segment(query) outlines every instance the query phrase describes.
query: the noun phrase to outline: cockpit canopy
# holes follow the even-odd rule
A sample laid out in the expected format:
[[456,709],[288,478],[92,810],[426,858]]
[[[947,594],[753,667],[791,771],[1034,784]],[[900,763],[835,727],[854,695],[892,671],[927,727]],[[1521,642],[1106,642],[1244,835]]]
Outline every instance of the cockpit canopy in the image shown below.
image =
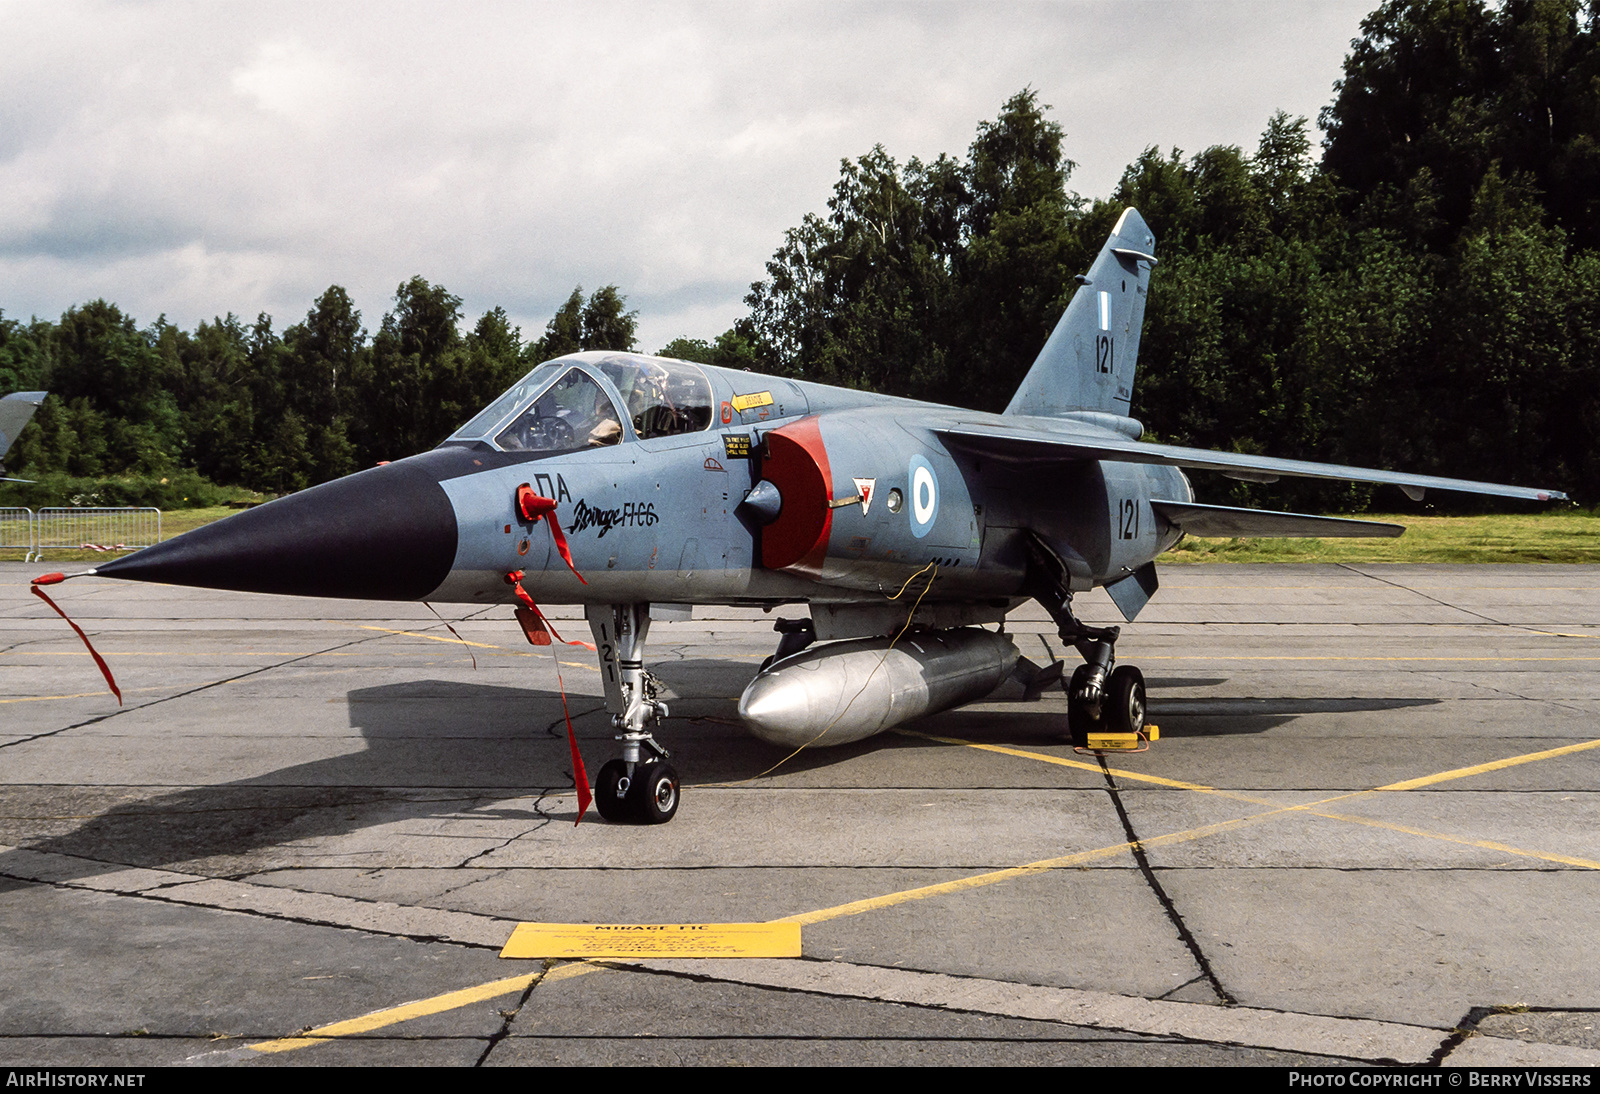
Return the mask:
[[[619,354],[602,356],[587,354],[577,357],[561,358],[539,365],[451,437],[452,442],[482,442],[504,451],[560,452],[616,444],[632,438],[645,439],[702,431],[711,425],[714,408],[710,384],[702,370],[684,362]],[[626,407],[626,417],[618,412],[618,405]]]

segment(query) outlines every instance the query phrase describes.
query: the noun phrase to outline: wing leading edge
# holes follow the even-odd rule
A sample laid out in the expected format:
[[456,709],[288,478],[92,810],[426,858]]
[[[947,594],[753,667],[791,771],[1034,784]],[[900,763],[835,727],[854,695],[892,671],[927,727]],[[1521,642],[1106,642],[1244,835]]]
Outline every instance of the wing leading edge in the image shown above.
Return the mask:
[[[1119,437],[1065,432],[1057,422],[1032,428],[971,423],[933,427],[933,431],[950,447],[992,459],[1021,463],[1047,463],[1098,460],[1161,465],[1248,475],[1270,481],[1270,477],[1287,476],[1396,485],[1415,499],[1431,489],[1541,501],[1568,500],[1564,492],[1465,480],[1149,443]],[[1256,532],[1260,535],[1287,534]]]

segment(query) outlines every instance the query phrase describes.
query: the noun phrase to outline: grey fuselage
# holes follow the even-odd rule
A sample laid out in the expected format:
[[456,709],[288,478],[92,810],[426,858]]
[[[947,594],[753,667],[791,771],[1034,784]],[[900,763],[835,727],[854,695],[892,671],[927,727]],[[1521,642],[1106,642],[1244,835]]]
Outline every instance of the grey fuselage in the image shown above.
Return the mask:
[[[458,541],[448,574],[424,599],[463,603],[511,602],[506,573],[524,570],[523,586],[543,603],[771,604],[806,601],[825,614],[834,606],[883,604],[915,574],[937,563],[937,579],[923,601],[929,622],[959,623],[996,619],[1021,599],[1027,560],[1025,529],[1043,538],[1066,560],[1075,590],[1118,580],[1171,547],[1179,535],[1150,509],[1149,499],[1193,500],[1188,483],[1176,468],[1092,460],[1043,470],[948,450],[931,427],[1001,422],[1024,426],[1029,419],[988,414],[700,365],[719,411],[705,431],[639,440],[629,431],[622,443],[551,454],[493,452],[485,441],[446,443],[461,450],[439,481],[454,514]],[[815,509],[868,493],[867,501],[826,507],[826,526],[801,557],[782,565],[763,565],[763,538],[775,534],[739,506],[771,461],[769,434],[807,434],[826,478],[822,490],[786,490],[782,505]],[[583,585],[564,564],[547,529],[521,521],[514,500],[522,483],[553,500]],[[567,360],[600,378],[595,360],[620,355],[580,354]],[[1120,435],[1086,421],[1075,427],[1086,437]],[[476,451],[484,466],[464,474],[460,454]],[[825,638],[872,625],[828,627],[818,619]],[[734,412],[738,396],[772,401]],[[413,459],[422,467],[437,462],[438,450]]]

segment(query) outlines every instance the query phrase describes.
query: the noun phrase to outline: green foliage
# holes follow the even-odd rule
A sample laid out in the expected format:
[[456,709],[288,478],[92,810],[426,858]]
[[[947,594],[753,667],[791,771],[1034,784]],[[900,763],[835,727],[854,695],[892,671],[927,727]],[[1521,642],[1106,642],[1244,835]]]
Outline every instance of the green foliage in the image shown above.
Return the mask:
[[602,350],[631,351],[635,345],[637,312],[625,311],[625,301],[615,285],[607,285],[592,293],[582,312],[582,347],[586,350]]
[[842,166],[826,218],[807,216],[767,264],[768,279],[751,287],[749,339],[755,358],[772,361],[774,370],[830,383],[992,408],[1002,407],[1042,344],[1067,298],[1063,288],[1085,256],[1081,242],[1069,229],[1069,214],[1075,207],[1064,186],[1073,165],[1061,155],[1063,133],[1028,89],[1009,99],[997,121],[981,125],[965,163],[943,155],[929,164],[913,159],[902,168],[881,146]]
[[167,476],[77,477],[55,472],[45,474],[33,483],[0,483],[0,506],[33,508],[78,506],[101,507],[124,506],[156,507],[165,510],[197,509],[221,506],[242,496],[239,488],[219,486],[193,471],[179,471]]
[[757,371],[769,371],[760,354],[750,322],[746,319],[721,334],[713,341],[685,338],[674,339],[658,351],[657,355],[733,369]]
[[[1564,228],[1583,249],[1600,244],[1600,34],[1594,5],[1576,0],[1522,0],[1491,6],[1478,0],[1389,0],[1367,18],[1347,60],[1335,101],[1324,110],[1321,121],[1328,134],[1323,165],[1348,190],[1348,206],[1363,223],[1399,231],[1409,240],[1443,253],[1467,222],[1482,178],[1494,168],[1507,178],[1524,174],[1542,195],[1546,222]],[[1426,219],[1410,220],[1405,215],[1424,201],[1432,206]]]
[[585,299],[580,284],[572,293],[547,324],[544,336],[530,347],[530,359],[538,362],[581,351],[592,350],[633,351],[636,343],[637,311],[626,311],[626,299],[615,285],[604,286]]

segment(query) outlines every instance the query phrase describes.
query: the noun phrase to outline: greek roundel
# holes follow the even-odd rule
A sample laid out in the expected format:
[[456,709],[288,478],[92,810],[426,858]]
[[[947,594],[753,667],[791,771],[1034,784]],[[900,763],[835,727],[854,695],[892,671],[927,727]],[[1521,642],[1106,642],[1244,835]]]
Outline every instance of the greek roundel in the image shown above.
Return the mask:
[[925,537],[931,530],[937,517],[939,502],[939,489],[935,472],[930,463],[921,456],[912,456],[909,467],[910,519],[912,534],[919,539]]

